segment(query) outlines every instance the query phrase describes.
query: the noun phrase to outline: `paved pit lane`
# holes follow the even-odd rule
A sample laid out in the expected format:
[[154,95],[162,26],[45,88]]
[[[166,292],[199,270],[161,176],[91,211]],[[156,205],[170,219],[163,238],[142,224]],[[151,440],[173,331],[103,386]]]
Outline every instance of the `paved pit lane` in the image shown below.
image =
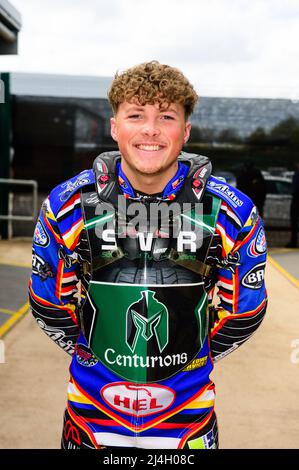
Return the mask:
[[0,264],[0,283],[1,287],[0,294],[0,337],[7,331],[12,324],[28,310],[28,282],[31,270],[30,267],[5,264]]
[[299,249],[289,249],[283,248],[285,249],[269,249],[269,258],[272,263],[281,273],[285,277],[296,286],[299,287]]

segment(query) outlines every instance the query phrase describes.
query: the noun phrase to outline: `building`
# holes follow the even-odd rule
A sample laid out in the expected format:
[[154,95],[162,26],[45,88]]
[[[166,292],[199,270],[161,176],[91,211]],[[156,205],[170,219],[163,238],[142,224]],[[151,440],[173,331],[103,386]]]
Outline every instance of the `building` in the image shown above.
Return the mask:
[[0,0],[0,55],[17,54],[18,48],[18,34],[21,28],[22,22],[20,13],[15,9],[11,3],[6,0]]
[[[10,85],[12,125],[12,168],[14,178],[32,178],[37,180],[41,191],[46,192],[58,183],[89,167],[96,156],[103,151],[116,149],[116,145],[110,135],[110,124],[111,110],[107,98],[107,93],[112,81],[112,77],[100,77],[21,73],[9,73]],[[299,102],[285,99],[266,99],[202,97],[192,117],[192,123],[200,129],[212,129],[211,138],[225,130],[230,129],[242,138],[246,137],[259,127],[267,131],[290,115],[299,120]]]

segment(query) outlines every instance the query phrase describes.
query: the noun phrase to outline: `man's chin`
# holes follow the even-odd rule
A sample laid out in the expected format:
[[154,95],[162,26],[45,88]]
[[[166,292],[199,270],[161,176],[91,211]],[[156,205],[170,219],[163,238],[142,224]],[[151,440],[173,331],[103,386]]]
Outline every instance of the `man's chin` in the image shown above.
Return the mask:
[[141,166],[137,166],[139,167],[135,167],[136,172],[137,172],[142,175],[158,175],[162,173],[163,173],[163,167],[159,167],[155,166],[156,167]]

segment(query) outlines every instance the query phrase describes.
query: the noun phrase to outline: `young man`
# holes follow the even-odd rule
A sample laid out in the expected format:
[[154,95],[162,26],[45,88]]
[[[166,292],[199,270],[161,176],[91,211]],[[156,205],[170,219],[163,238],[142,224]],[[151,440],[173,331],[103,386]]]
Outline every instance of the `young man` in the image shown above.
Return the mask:
[[[265,236],[261,219],[249,197],[211,176],[211,164],[206,157],[180,152],[189,137],[191,125],[188,120],[198,98],[192,86],[179,70],[154,61],[136,66],[115,77],[108,95],[115,115],[111,120],[111,135],[118,142],[119,152],[108,152],[97,157],[91,170],[87,170],[54,189],[43,205],[35,231],[33,247],[33,271],[30,287],[32,312],[41,328],[60,346],[72,356],[67,408],[65,413],[62,440],[62,448],[83,448],[124,447],[172,449],[184,448],[201,449],[218,447],[218,435],[214,404],[214,385],[209,378],[215,362],[234,350],[251,336],[262,321],[266,308],[266,293],[263,280],[266,254]],[[215,285],[218,289],[219,303],[215,308],[212,302]]]

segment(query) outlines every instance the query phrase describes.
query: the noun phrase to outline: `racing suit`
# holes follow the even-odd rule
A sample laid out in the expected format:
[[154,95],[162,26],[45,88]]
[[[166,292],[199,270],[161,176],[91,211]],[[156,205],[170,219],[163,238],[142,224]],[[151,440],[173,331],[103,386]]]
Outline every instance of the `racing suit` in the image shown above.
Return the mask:
[[[139,448],[218,448],[218,433],[214,405],[215,394],[213,382],[209,379],[214,363],[236,349],[252,335],[263,319],[267,304],[264,276],[266,257],[266,244],[263,224],[252,201],[243,193],[211,175],[211,165],[207,157],[181,152],[177,172],[160,195],[145,195],[133,189],[122,170],[118,152],[108,152],[97,157],[92,170],[86,170],[54,189],[43,203],[33,238],[33,266],[29,289],[32,312],[38,324],[51,339],[72,356],[68,394],[68,404],[65,412],[62,448],[134,447]],[[148,215],[151,207],[160,208],[162,204],[173,211],[152,220]],[[133,224],[136,208],[143,213],[142,223]],[[216,290],[219,304],[214,304]]]

